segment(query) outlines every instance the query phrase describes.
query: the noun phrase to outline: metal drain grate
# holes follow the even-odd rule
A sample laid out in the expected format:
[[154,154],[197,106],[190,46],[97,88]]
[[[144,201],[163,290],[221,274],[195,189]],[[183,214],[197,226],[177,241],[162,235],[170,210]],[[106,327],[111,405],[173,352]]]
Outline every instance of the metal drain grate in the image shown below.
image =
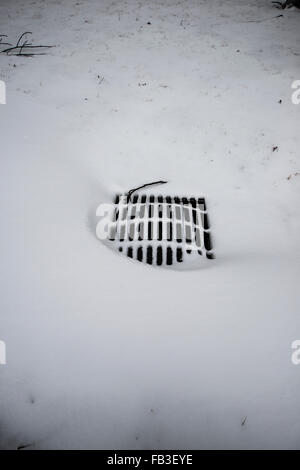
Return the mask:
[[214,259],[211,240],[208,217],[204,198],[195,198],[149,195],[144,194],[138,195],[131,195],[127,194],[117,194],[114,203],[114,209],[108,224],[108,230],[107,234],[109,243],[114,244],[117,249],[129,257],[151,265],[167,266],[204,256],[209,259]]

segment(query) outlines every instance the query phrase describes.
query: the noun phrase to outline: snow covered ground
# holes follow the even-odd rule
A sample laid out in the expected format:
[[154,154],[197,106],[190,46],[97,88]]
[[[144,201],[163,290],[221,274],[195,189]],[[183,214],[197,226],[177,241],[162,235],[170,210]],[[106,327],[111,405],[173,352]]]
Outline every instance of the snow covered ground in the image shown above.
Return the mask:
[[[45,55],[31,58],[0,55],[0,79],[7,83],[7,105],[0,105],[1,128],[0,185],[0,339],[6,342],[8,364],[0,366],[0,447],[6,449],[118,448],[129,449],[300,448],[300,367],[291,363],[291,342],[300,338],[300,248],[299,243],[300,221],[300,134],[299,129],[300,107],[291,103],[292,82],[300,78],[300,10],[275,10],[268,0],[164,0],[77,0],[0,0],[0,34],[6,34],[12,43],[25,31],[32,31],[35,44],[57,45]],[[199,270],[178,272],[145,266],[109,251],[95,236],[95,210],[99,203],[112,200],[113,194],[158,179],[169,180],[165,193],[206,197],[217,259]]]

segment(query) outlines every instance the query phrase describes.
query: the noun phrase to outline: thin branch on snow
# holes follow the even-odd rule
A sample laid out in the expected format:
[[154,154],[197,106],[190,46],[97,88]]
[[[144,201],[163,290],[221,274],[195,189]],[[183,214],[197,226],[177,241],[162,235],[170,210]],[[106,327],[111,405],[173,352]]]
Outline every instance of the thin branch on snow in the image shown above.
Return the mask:
[[271,20],[279,18],[285,16],[282,14],[269,18],[267,18],[259,20],[255,20],[243,21],[243,23],[260,23]]
[[8,35],[1,34],[0,37],[0,46],[2,45],[6,45],[11,46],[13,45],[11,43],[3,42],[3,38],[6,38],[7,36]]
[[136,191],[145,187],[151,186],[152,185],[165,184],[168,182],[166,181],[156,181],[154,182],[145,184],[136,188],[130,190],[127,194],[127,200],[129,203],[132,194]]
[[9,43],[3,43],[2,41],[2,37],[8,37],[5,35],[0,35],[0,47],[3,44],[11,46],[11,47],[4,49],[0,53],[5,53],[8,55],[28,57],[32,57],[36,55],[45,55],[45,52],[36,52],[38,53],[29,52],[29,50],[34,49],[38,49],[51,48],[56,46],[48,45],[34,45],[26,40],[25,36],[33,32],[28,31],[23,33],[22,33],[17,42],[15,46]]
[[25,32],[19,37],[16,47],[18,47],[22,38],[27,34],[32,34],[32,32],[28,31],[26,32]]

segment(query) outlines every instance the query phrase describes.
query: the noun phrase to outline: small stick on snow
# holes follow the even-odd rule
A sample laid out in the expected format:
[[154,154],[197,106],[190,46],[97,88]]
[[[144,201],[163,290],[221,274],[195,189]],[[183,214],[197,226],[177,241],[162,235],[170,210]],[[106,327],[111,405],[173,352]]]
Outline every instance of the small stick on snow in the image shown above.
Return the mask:
[[129,202],[131,195],[136,191],[145,187],[147,187],[153,185],[161,184],[165,184],[168,182],[166,181],[155,181],[157,182],[148,183],[138,187],[130,190],[127,194],[127,201]]
[[244,21],[241,23],[260,23],[274,19],[279,18],[285,16],[282,14],[269,18],[267,18],[259,20],[254,20]]
[[[19,38],[15,46],[10,45],[12,44],[6,43],[2,43],[2,39],[0,39],[0,45],[3,44],[13,46],[11,47],[0,51],[0,53],[5,53],[8,55],[20,56],[27,57],[32,57],[36,55],[43,55],[46,53],[41,53],[25,52],[29,50],[27,49],[40,48],[51,48],[56,46],[42,45],[34,45],[26,40],[25,40],[21,43],[23,37],[28,34],[32,34],[32,32],[28,31],[23,33],[22,34]],[[0,37],[5,37],[5,35],[0,35]],[[15,53],[11,52],[15,51]]]

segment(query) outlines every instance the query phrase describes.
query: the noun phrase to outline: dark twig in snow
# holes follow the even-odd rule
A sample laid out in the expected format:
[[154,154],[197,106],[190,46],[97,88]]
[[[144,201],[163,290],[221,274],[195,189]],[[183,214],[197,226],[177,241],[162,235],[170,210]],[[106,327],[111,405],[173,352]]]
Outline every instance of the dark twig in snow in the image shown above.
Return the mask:
[[130,199],[132,194],[136,191],[145,187],[152,186],[152,185],[165,184],[168,182],[166,181],[155,181],[157,182],[148,183],[143,185],[136,188],[131,189],[127,194],[127,201],[129,202]]
[[17,450],[22,450],[27,448],[31,446],[33,444],[21,444],[23,445],[19,445],[17,448]]
[[287,178],[287,180],[289,180],[293,177],[300,176],[300,172],[295,172],[294,174],[290,174]]
[[274,19],[279,18],[285,16],[281,14],[270,18],[267,18],[259,20],[253,20],[245,21],[242,23],[260,23]]
[[[37,49],[50,48],[54,47],[56,46],[44,45],[32,45],[34,44],[28,42],[28,40],[24,39],[23,41],[23,38],[28,34],[32,34],[32,32],[28,31],[22,34],[19,38],[15,46],[13,46],[12,45],[8,43],[2,43],[1,39],[0,41],[0,45],[3,44],[7,45],[12,46],[1,51],[0,52],[1,53],[5,53],[8,55],[28,57],[32,57],[36,55],[45,55],[45,53],[41,52],[34,53],[32,52],[27,52],[31,49],[34,49],[39,48]],[[3,36],[5,35],[0,35]]]
[[0,37],[0,45],[5,45],[12,46],[12,44],[10,43],[3,42],[3,39],[1,38],[7,37],[7,35],[1,34]]
[[24,32],[19,38],[17,42],[16,47],[18,47],[22,38],[27,34],[32,34],[32,32],[28,31],[26,32]]

